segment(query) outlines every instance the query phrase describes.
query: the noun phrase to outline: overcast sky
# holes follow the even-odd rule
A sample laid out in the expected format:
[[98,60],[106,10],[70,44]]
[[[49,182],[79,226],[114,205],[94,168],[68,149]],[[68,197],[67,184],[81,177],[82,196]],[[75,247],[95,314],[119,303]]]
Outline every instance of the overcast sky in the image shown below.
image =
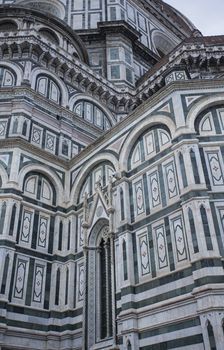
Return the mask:
[[174,7],[179,10],[188,17],[203,34],[204,35],[224,35],[224,22],[223,18],[224,10],[224,0],[163,0]]

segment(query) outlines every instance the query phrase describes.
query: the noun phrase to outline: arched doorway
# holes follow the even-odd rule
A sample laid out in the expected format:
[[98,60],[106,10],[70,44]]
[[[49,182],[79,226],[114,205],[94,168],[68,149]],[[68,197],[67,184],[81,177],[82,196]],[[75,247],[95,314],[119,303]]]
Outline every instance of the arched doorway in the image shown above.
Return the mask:
[[90,234],[87,250],[87,258],[86,263],[87,267],[86,274],[87,289],[86,298],[86,328],[85,332],[86,340],[86,349],[90,350],[94,345],[94,349],[97,349],[97,342],[102,350],[102,342],[105,342],[105,349],[107,344],[111,346],[113,342],[113,328],[115,316],[114,307],[114,256],[114,246],[113,237],[110,233],[109,226],[109,221],[106,219],[100,219],[93,227]]

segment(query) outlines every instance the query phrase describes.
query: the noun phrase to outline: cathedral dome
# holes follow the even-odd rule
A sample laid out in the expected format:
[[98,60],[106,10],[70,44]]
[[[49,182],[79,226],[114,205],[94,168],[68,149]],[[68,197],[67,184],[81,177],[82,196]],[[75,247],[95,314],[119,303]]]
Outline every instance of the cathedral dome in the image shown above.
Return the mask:
[[16,3],[16,4],[24,6],[27,8],[30,8],[42,11],[42,12],[47,13],[59,18],[59,19],[63,20],[65,16],[65,9],[63,4],[58,0],[41,0],[37,1],[31,0],[17,0]]

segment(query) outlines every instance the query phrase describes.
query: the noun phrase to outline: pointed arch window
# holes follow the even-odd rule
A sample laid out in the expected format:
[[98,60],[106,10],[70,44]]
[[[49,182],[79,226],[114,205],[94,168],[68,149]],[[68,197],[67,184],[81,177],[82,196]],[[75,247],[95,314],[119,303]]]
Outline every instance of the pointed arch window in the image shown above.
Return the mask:
[[55,296],[55,305],[59,305],[59,301],[60,285],[60,269],[57,269],[56,277],[56,281]]
[[11,218],[10,222],[9,235],[11,235],[12,237],[14,230],[15,221],[17,206],[16,208],[16,204],[14,204],[12,210]]
[[194,253],[198,253],[199,251],[198,243],[197,238],[195,225],[193,213],[190,207],[188,210],[188,217],[190,226],[192,241],[194,252]]
[[100,322],[101,322],[100,332],[101,340],[112,336],[112,301],[111,278],[111,248],[109,239],[102,239],[100,245],[100,274],[101,278],[100,289],[100,312],[101,318]]
[[5,294],[7,280],[9,265],[9,263],[10,259],[8,254],[5,259],[4,267],[3,271],[3,275],[1,287],[1,294]]
[[217,349],[216,347],[216,343],[214,333],[213,328],[210,322],[208,321],[207,329],[209,340],[211,350],[215,350]]
[[0,234],[4,233],[3,232],[4,223],[5,219],[6,209],[6,204],[4,201],[1,208],[0,221]]
[[58,246],[58,250],[60,251],[62,250],[62,246],[63,232],[63,224],[61,220],[59,226],[59,231]]
[[67,250],[70,250],[71,240],[71,222],[69,219],[68,226],[68,233],[67,246]]
[[198,166],[195,153],[193,149],[191,149],[190,154],[191,162],[193,171],[194,179],[196,184],[200,184],[200,178],[198,170]]
[[27,122],[26,119],[23,123],[22,131],[22,135],[25,136],[27,135]]
[[124,195],[123,188],[120,188],[120,200],[121,216],[121,217],[122,222],[125,218],[124,205]]
[[127,345],[127,350],[132,350],[132,348],[130,340],[128,340]]
[[127,260],[127,251],[126,242],[124,239],[122,244],[123,258],[123,272],[124,280],[125,282],[128,278]]
[[65,293],[65,305],[69,304],[68,303],[68,296],[69,282],[69,269],[67,266],[66,271],[66,278]]
[[13,122],[13,126],[12,131],[13,134],[17,134],[18,130],[18,120],[16,117]]
[[204,232],[206,243],[207,249],[209,250],[213,250],[213,245],[212,243],[210,229],[207,215],[206,210],[204,206],[201,206],[200,211],[202,221]]
[[187,179],[186,171],[184,162],[184,158],[182,153],[179,153],[179,160],[181,173],[182,177],[183,187],[186,188],[188,186]]

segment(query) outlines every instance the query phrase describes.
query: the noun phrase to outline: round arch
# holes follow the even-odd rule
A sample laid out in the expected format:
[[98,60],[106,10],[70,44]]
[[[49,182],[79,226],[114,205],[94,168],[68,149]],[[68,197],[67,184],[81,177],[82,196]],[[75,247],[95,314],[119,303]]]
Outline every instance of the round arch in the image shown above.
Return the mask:
[[186,125],[190,130],[190,132],[195,132],[195,121],[196,119],[199,115],[201,113],[206,109],[213,106],[218,105],[224,104],[224,93],[220,93],[212,96],[207,96],[203,97],[192,106],[187,116],[186,121]]
[[109,119],[112,125],[112,126],[116,124],[116,121],[112,113],[104,106],[98,101],[92,98],[91,96],[84,94],[80,93],[82,94],[77,94],[71,97],[69,101],[69,108],[72,112],[73,111],[75,104],[80,101],[84,100],[88,102],[88,101],[94,104],[105,113],[105,114]]
[[11,63],[3,60],[0,65],[1,65],[1,67],[9,68],[16,76],[16,86],[21,86],[22,81],[23,77],[23,72],[21,68],[17,65],[15,63]]
[[159,54],[161,56],[165,55],[171,52],[175,47],[178,43],[176,43],[164,33],[158,30],[153,30],[152,35],[152,39],[154,47]]
[[76,204],[78,199],[79,194],[84,183],[86,179],[86,178],[92,169],[98,165],[105,162],[110,162],[113,167],[114,167],[116,172],[120,171],[119,170],[119,166],[117,158],[113,155],[109,153],[104,153],[96,156],[92,159],[84,166],[81,169],[72,187],[71,192],[70,198],[72,202]]
[[62,205],[64,201],[64,189],[59,179],[54,172],[50,169],[42,165],[35,165],[31,164],[33,165],[28,165],[22,168],[18,176],[18,182],[19,190],[21,190],[22,191],[25,178],[28,173],[35,172],[45,175],[52,183],[55,187],[56,193],[56,201],[57,205]]
[[131,150],[139,136],[145,131],[158,124],[166,126],[169,130],[171,135],[175,135],[176,127],[175,123],[169,117],[158,115],[154,115],[156,116],[149,116],[145,118],[143,122],[139,123],[131,132],[127,137],[121,149],[120,160],[120,167],[121,165],[120,171],[127,171],[128,169],[128,161]]
[[31,73],[32,78],[31,87],[34,91],[36,87],[36,82],[38,75],[45,75],[52,78],[59,86],[59,87],[61,91],[61,104],[63,107],[67,107],[68,105],[69,96],[67,88],[65,84],[54,74],[45,69],[41,68],[41,70],[38,66],[38,68],[35,68]]

